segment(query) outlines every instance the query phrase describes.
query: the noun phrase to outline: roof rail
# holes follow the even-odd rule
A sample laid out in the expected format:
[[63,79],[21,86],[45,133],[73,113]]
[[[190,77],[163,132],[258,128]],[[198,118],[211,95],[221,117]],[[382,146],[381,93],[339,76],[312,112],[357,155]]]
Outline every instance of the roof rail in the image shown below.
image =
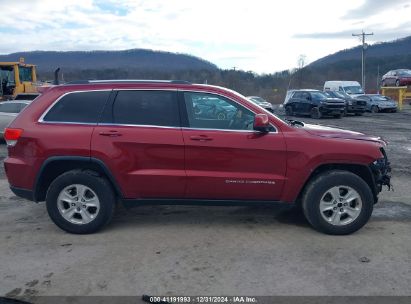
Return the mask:
[[80,80],[68,82],[63,85],[67,85],[88,84],[96,84],[127,83],[164,83],[183,84],[192,84],[191,82],[182,80],[141,80],[125,79],[119,80],[121,79],[115,79],[113,80]]

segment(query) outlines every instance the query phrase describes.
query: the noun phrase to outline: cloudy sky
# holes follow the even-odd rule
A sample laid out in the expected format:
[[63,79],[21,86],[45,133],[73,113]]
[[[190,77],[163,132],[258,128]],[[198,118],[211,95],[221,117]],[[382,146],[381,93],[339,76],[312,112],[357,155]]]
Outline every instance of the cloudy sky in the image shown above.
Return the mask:
[[363,31],[375,33],[368,38],[371,43],[396,39],[411,35],[411,0],[288,0],[284,1],[254,0],[124,0],[66,0],[62,1],[48,0],[0,0],[0,55],[19,51],[42,50],[68,51],[73,50],[118,50],[134,48],[143,48],[192,54],[213,62],[222,68],[236,68],[259,73],[269,73],[296,67],[298,55],[304,54],[308,63],[336,51],[358,45],[360,40],[350,35]]

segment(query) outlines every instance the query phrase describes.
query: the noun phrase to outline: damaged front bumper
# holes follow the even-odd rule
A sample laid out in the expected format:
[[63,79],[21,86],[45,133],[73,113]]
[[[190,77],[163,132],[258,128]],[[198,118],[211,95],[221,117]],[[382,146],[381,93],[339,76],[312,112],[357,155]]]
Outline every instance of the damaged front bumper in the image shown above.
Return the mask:
[[377,194],[382,191],[383,186],[387,186],[389,191],[390,190],[392,189],[391,178],[391,168],[390,163],[388,160],[385,150],[382,148],[380,148],[382,155],[383,153],[383,158],[378,159],[371,164],[370,168],[373,174],[375,184],[375,188],[376,194]]

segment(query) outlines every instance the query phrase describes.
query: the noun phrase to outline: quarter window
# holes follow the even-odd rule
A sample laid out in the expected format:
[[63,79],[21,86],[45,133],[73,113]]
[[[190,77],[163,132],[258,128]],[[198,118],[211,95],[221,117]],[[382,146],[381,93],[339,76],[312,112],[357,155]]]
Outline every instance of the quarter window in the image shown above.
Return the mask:
[[143,90],[139,91],[135,91],[119,91],[111,110],[111,118],[109,114],[108,117],[109,123],[120,124],[145,125],[165,126],[176,127],[180,126],[179,112],[176,92],[170,91],[155,91]]
[[63,122],[86,123],[97,123],[104,106],[109,97],[110,91],[92,91],[86,92],[70,93],[62,97],[51,109],[42,120],[52,122]]
[[241,130],[253,130],[254,115],[251,111],[233,101],[218,95],[203,93],[197,93],[187,92],[183,94],[187,111],[189,127],[195,128],[214,129]]

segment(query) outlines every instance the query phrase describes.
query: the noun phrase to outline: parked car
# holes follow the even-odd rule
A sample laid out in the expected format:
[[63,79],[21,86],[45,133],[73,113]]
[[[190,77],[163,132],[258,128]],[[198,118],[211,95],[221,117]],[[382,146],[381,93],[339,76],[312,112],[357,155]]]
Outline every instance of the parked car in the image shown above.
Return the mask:
[[359,95],[364,94],[364,91],[362,87],[359,82],[355,81],[325,81],[323,90],[326,91],[338,91],[342,92],[351,96],[355,96]]
[[3,138],[4,130],[15,118],[30,102],[31,101],[26,101],[20,100],[22,101],[8,101],[0,102],[0,130],[1,138]]
[[[345,130],[284,120],[264,110],[236,92],[220,87],[171,81],[88,81],[81,84],[59,85],[46,91],[17,116],[4,133],[8,148],[8,156],[4,161],[5,170],[11,189],[16,195],[36,202],[44,201],[49,215],[56,225],[68,232],[81,234],[96,232],[111,220],[117,201],[127,205],[158,204],[281,204],[291,206],[301,203],[304,214],[310,224],[320,231],[331,234],[349,234],[361,228],[368,221],[383,185],[390,186],[390,169],[385,150],[387,144],[379,138]],[[197,116],[192,109],[202,97],[214,103],[225,102],[235,108],[235,115],[224,120]],[[309,90],[310,96],[318,94]]]
[[215,100],[215,98],[210,97],[206,96],[202,96],[197,98],[193,101],[193,109],[196,116],[203,118],[208,118],[213,119],[215,118],[221,120],[225,120],[233,116],[236,109],[231,105],[223,100]]
[[269,111],[273,113],[273,109],[272,104],[268,102],[264,99],[260,97],[256,96],[248,96],[247,98],[254,103]]
[[343,92],[339,91],[326,91],[325,93],[331,97],[334,98],[338,98],[344,100],[346,105],[344,115],[350,114],[361,115],[366,111],[366,103],[365,101],[349,95]]
[[336,117],[340,117],[344,114],[346,105],[344,100],[336,98],[331,98],[325,93],[321,91],[317,90],[295,90],[289,98],[284,105],[286,115],[291,116],[300,114],[301,115],[309,115],[313,118],[318,119],[325,115],[331,115]]
[[407,69],[398,69],[396,70],[392,70],[383,75],[381,83],[382,86],[406,86],[411,85],[411,70]]
[[384,112],[382,111],[392,112],[396,112],[397,110],[397,103],[389,97],[383,95],[377,94],[367,94],[365,95],[357,97],[367,102],[366,108],[368,112],[369,111],[373,113]]

